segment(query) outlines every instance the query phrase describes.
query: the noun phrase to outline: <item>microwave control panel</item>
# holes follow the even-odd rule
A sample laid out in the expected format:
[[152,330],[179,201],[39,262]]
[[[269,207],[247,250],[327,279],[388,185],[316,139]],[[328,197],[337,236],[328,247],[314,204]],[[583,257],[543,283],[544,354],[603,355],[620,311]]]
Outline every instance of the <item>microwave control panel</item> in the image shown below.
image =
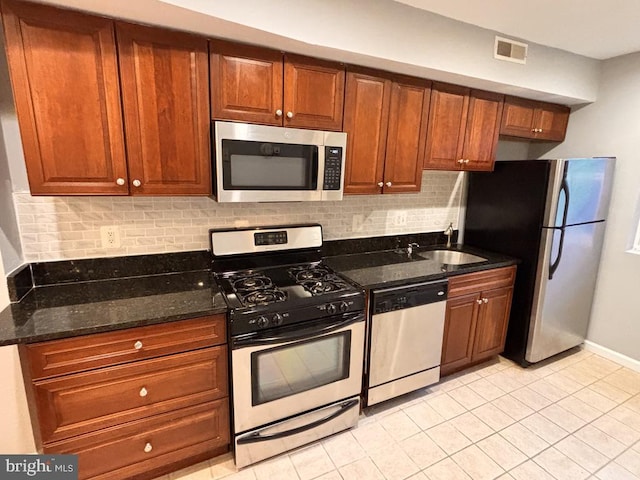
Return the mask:
[[341,190],[341,179],[342,165],[343,151],[342,147],[329,146],[325,146],[325,162],[324,177],[323,190]]

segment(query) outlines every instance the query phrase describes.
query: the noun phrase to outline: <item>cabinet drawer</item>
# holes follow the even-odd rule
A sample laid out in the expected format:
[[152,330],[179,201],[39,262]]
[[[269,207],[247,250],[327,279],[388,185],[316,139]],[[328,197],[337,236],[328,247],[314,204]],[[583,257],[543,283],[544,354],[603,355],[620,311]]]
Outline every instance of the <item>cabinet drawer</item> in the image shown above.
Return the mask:
[[500,268],[478,272],[452,277],[449,280],[449,287],[448,296],[449,298],[478,292],[489,289],[510,286],[513,284],[515,278],[516,266]]
[[35,382],[33,387],[43,443],[54,441],[180,408],[210,401],[227,396],[227,346],[219,346],[186,353],[178,354],[51,379]]
[[147,326],[111,332],[32,344],[22,347],[22,353],[26,353],[32,381],[64,374],[80,372],[100,367],[114,365],[221,344],[226,343],[225,320],[223,314],[195,319]]
[[152,478],[185,465],[209,458],[224,452],[228,449],[230,436],[228,398],[223,399],[128,423],[123,425],[44,446],[44,453],[79,454],[79,479],[106,479],[113,480],[129,478]]

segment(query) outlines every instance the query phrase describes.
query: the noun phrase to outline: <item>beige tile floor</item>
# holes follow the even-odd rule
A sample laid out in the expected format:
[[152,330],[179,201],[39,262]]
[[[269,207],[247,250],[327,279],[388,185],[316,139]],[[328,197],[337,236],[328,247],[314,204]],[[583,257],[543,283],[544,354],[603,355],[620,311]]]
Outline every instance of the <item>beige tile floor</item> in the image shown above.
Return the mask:
[[437,385],[366,410],[356,428],[333,436],[317,443],[237,471],[230,455],[166,476],[162,480],[207,480],[224,478],[228,480],[403,480],[511,479],[520,480],[580,480],[589,478],[603,480],[640,480],[640,374],[587,351],[579,350],[555,360],[529,369],[523,369],[502,358],[446,379]]

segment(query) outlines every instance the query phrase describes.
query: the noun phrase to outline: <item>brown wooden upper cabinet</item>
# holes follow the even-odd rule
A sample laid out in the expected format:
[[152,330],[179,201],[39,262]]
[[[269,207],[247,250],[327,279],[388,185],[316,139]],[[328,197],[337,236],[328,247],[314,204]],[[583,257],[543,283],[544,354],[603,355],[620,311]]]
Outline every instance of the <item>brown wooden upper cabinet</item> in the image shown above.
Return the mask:
[[515,97],[506,97],[505,101],[500,130],[501,135],[524,138],[560,142],[564,140],[566,132],[570,111],[569,107],[524,99]]
[[129,174],[132,194],[172,195],[211,194],[210,125],[209,108],[208,55],[207,39],[184,33],[137,25],[117,23],[117,33]]
[[128,195],[127,175],[114,25],[111,20],[56,8],[17,1],[2,0],[1,4],[8,62],[30,186],[32,194],[99,194]]
[[423,158],[427,134],[427,127],[430,97],[430,81],[359,68],[353,68],[348,71],[346,85],[344,130],[347,134],[347,153],[344,188],[345,193],[360,194],[415,192],[420,190]]
[[10,0],[1,0],[10,73],[31,191],[35,195],[125,195],[129,194],[176,195],[208,195],[211,191],[209,143],[209,118],[207,40],[186,34],[121,23],[116,26],[112,20],[46,6]]
[[294,55],[257,47],[216,40],[210,40],[211,95],[212,118],[216,120],[230,120],[269,125],[342,131],[345,74],[345,67],[338,63]]
[[486,92],[448,84],[434,83],[431,92],[431,107],[429,115],[428,137],[424,162],[424,169],[455,170],[493,170],[504,96],[496,93]]

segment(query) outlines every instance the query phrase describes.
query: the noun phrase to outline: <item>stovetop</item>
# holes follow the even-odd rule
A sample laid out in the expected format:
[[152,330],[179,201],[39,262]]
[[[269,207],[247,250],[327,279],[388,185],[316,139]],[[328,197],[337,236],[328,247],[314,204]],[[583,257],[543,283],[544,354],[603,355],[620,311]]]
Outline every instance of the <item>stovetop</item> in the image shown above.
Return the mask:
[[335,272],[321,260],[309,262],[279,265],[268,267],[243,269],[231,271],[220,271],[220,266],[215,276],[229,307],[230,328],[232,335],[343,314],[362,311],[364,307],[364,293]]

